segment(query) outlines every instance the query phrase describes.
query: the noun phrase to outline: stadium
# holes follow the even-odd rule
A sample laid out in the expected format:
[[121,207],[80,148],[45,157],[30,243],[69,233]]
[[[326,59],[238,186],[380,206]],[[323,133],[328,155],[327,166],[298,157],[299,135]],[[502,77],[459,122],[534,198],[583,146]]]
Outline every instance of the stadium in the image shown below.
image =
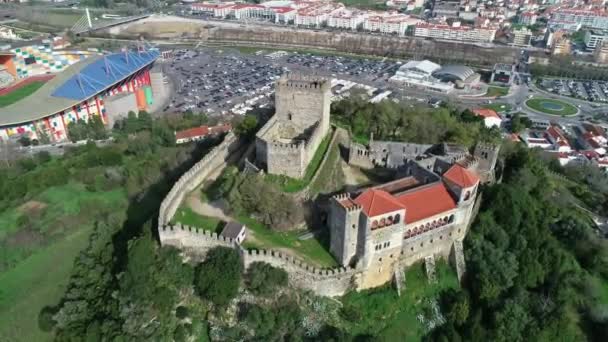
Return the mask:
[[116,53],[105,54],[87,51],[53,51],[52,45],[44,44],[36,47],[17,48],[6,52],[0,52],[0,140],[11,140],[26,136],[33,140],[39,139],[41,134],[46,134],[51,141],[56,142],[66,140],[69,123],[81,120],[87,121],[92,117],[98,115],[106,125],[110,125],[117,117],[123,116],[130,110],[136,111],[146,109],[153,103],[154,93],[162,91],[163,83],[161,70],[151,71],[160,54],[158,50],[139,48]]

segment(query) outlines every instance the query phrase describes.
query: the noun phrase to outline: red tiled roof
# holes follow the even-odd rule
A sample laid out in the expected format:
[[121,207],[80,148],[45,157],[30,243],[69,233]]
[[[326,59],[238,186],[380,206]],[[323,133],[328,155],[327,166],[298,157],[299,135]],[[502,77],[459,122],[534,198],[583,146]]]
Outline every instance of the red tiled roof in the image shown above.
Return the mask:
[[477,109],[474,109],[473,112],[475,114],[482,117],[487,118],[493,117],[496,118],[501,119],[497,112],[491,109],[481,108]]
[[434,185],[426,187],[403,194],[397,197],[397,199],[406,209],[405,221],[409,224],[438,214],[456,208],[456,203],[442,182]]
[[447,180],[463,188],[465,188],[473,186],[479,182],[479,177],[470,171],[455,163],[448,171],[444,173],[443,177]]
[[180,131],[176,133],[176,139],[184,139],[202,136],[209,134],[209,130],[208,126],[199,126],[201,127],[197,127],[184,130]]
[[360,205],[363,211],[368,217],[372,217],[403,209],[404,209],[403,205],[396,200],[392,195],[385,191],[371,188],[365,191],[356,198],[354,202]]

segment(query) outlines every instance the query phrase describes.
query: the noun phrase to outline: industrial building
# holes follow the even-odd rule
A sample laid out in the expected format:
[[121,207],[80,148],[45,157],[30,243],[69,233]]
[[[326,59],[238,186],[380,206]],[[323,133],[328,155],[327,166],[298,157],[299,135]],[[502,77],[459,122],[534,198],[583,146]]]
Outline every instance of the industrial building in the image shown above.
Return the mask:
[[434,91],[444,93],[450,93],[454,88],[454,84],[443,82],[439,79],[433,76],[433,74],[441,69],[441,66],[427,60],[421,61],[410,61],[399,68],[395,74],[389,80],[392,82],[408,87]]

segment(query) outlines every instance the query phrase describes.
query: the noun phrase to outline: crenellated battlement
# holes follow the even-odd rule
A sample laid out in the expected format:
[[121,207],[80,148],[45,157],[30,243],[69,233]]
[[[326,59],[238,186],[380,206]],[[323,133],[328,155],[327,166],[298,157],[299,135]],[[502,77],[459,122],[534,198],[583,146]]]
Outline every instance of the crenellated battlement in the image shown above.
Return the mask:
[[325,90],[330,86],[330,82],[326,78],[315,76],[305,75],[298,73],[289,73],[284,75],[278,80],[277,85],[283,88],[302,89],[314,90],[316,89],[321,90]]
[[274,141],[270,143],[271,147],[276,150],[276,149],[293,150],[298,150],[305,146],[305,142],[303,141],[295,143],[283,143]]
[[[241,252],[247,260],[245,261],[248,263],[259,261],[263,261],[273,264],[268,260],[271,259],[285,264],[280,267],[285,268],[286,265],[290,265],[297,268],[301,271],[305,272],[312,276],[325,276],[330,277],[335,276],[352,275],[355,269],[348,267],[350,268],[342,267],[325,269],[315,267],[303,261],[288,254],[283,253],[279,251],[267,250],[256,250],[258,249],[247,250],[240,248]],[[257,260],[259,259],[265,259],[263,260]]]

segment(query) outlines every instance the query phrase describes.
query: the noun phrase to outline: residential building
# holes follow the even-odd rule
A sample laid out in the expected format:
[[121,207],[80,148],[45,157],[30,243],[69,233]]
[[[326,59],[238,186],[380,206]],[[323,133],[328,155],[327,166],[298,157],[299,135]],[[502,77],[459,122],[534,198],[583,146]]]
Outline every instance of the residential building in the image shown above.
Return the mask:
[[414,36],[419,37],[423,37],[455,41],[493,42],[497,30],[495,28],[473,27],[460,25],[460,23],[456,23],[451,26],[446,24],[440,24],[420,23],[416,25]]
[[[569,37],[565,35],[565,31],[561,31],[554,34],[553,42],[551,51],[552,55],[571,55],[572,43]],[[558,36],[558,33],[562,34]]]
[[597,46],[601,44],[606,37],[607,36],[607,32],[603,30],[593,29],[591,30],[587,30],[585,33],[584,41],[586,48],[590,51],[594,51]]
[[244,241],[246,237],[246,226],[240,223],[234,221],[230,221],[232,222],[227,223],[219,235],[224,238],[231,239],[240,245]]
[[551,18],[548,24],[549,27],[562,28],[569,30],[576,28],[585,27],[601,29],[608,29],[608,16],[606,11],[600,10],[590,10],[568,9],[561,9],[552,13]]
[[520,28],[522,29],[514,30],[513,33],[513,45],[518,46],[529,46],[533,35],[531,31],[529,29],[525,28]]
[[530,25],[534,25],[536,22],[538,17],[535,12],[532,12],[528,11],[526,12],[522,12],[519,17],[519,22],[520,24],[529,26]]
[[421,21],[404,14],[396,13],[387,13],[385,14],[371,15],[363,20],[363,29],[367,31],[387,33],[388,34],[395,33],[401,36],[404,36],[408,27],[415,25]]
[[229,132],[232,128],[230,123],[214,126],[204,126],[196,127],[176,132],[175,131],[176,140],[176,144],[180,144],[189,142],[202,140],[209,137]]
[[608,64],[608,41],[602,41],[602,43],[595,48],[594,55],[594,60],[596,63],[603,64]]
[[550,126],[546,132],[546,136],[549,141],[553,144],[553,149],[558,152],[571,152],[572,150],[571,146],[563,131],[559,127],[555,126]]
[[319,2],[303,8],[298,9],[295,16],[295,25],[299,26],[316,27],[320,27],[326,24],[330,15],[344,8],[344,5],[340,3],[330,3]]
[[327,23],[327,27],[339,28],[353,30],[357,30],[358,27],[362,25],[367,15],[362,11],[343,8],[329,15]]
[[497,112],[491,109],[483,108],[478,108],[480,109],[475,109],[474,108],[473,113],[483,118],[485,126],[489,128],[495,127],[500,128],[502,121],[501,117],[499,116]]

